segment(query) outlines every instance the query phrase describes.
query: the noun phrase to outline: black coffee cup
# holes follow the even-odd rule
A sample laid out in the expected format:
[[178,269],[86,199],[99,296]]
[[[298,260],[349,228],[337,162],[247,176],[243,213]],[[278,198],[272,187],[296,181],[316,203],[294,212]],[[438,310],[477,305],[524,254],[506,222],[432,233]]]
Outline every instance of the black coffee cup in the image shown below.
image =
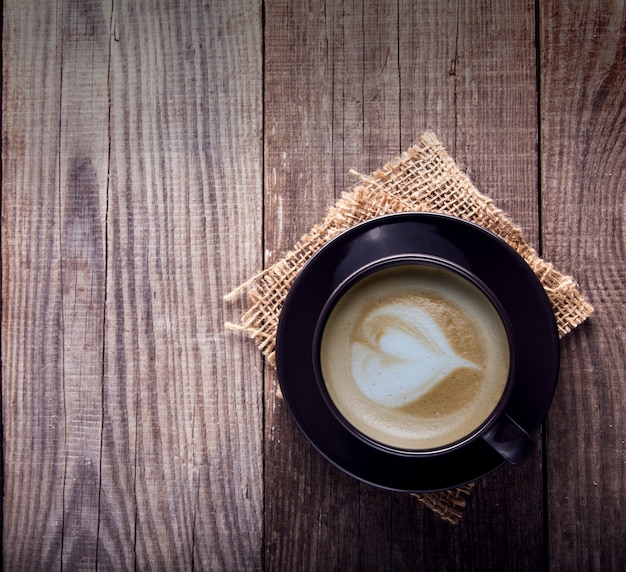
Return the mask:
[[525,382],[515,376],[515,335],[505,308],[485,283],[461,265],[437,256],[411,254],[390,256],[370,262],[346,278],[332,293],[320,313],[313,338],[313,370],[319,390],[329,410],[348,431],[369,445],[392,454],[419,458],[448,453],[465,447],[476,439],[484,439],[503,459],[515,465],[523,462],[535,448],[532,438],[506,411],[514,386]]

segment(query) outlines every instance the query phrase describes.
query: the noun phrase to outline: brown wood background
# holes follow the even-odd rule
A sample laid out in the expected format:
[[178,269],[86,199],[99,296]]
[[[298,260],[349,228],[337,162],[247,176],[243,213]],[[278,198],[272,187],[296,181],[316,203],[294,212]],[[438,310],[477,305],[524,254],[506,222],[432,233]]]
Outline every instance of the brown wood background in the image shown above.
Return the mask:
[[[5,570],[64,569],[298,570],[363,569],[494,570],[620,570],[626,568],[626,369],[625,364],[626,14],[623,0],[391,1],[4,0],[3,7],[2,169],[2,346],[3,562]],[[563,340],[559,386],[535,455],[521,468],[504,468],[477,483],[461,523],[453,528],[412,497],[371,488],[341,474],[310,448],[275,393],[276,378],[252,343],[222,327],[242,306],[221,302],[224,294],[282,254],[354,180],[348,170],[369,173],[413,144],[424,130],[434,130],[457,162],[523,229],[528,240],[561,270],[574,275],[597,310],[589,322]]]

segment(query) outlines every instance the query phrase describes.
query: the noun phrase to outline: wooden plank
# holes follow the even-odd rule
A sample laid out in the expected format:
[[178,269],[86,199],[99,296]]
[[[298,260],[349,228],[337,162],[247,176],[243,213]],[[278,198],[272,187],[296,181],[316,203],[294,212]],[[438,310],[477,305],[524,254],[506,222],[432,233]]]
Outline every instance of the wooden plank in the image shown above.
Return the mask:
[[111,75],[111,187],[109,222],[109,253],[104,410],[105,414],[103,471],[112,487],[102,491],[104,502],[110,503],[108,534],[101,547],[112,558],[123,545],[125,562],[142,569],[164,568],[243,569],[260,567],[262,496],[262,378],[258,355],[244,341],[224,332],[223,295],[260,267],[262,135],[261,114],[261,16],[258,2],[201,3],[160,5],[128,3],[115,4]]
[[105,309],[106,242],[105,235],[108,183],[108,112],[107,79],[109,56],[111,3],[90,2],[66,2],[59,5],[62,53],[60,73],[61,98],[60,103],[59,193],[60,267],[62,287],[61,331],[63,416],[65,426],[64,439],[56,444],[56,448],[64,457],[63,495],[64,501],[61,567],[91,566],[98,551],[100,515],[103,371],[103,344]]
[[[457,150],[462,163],[472,164],[475,183],[496,198],[536,239],[537,231],[537,188],[534,7],[530,2],[492,5],[425,3],[343,3],[313,3],[300,7],[278,2],[266,6],[266,91],[266,263],[271,263],[320,217],[329,201],[350,186],[345,174],[351,166],[367,174],[416,141],[425,129],[435,130],[453,154]],[[417,562],[436,568],[498,568],[512,564],[512,558],[527,568],[542,567],[542,543],[540,451],[524,468],[502,470],[479,485],[463,523],[455,529],[440,521],[412,497],[382,492],[350,480],[319,457],[300,435],[282,402],[273,398],[277,380],[268,368],[266,467],[266,563],[269,568],[369,566],[409,568]],[[523,554],[515,549],[524,542]]]
[[63,288],[61,268],[60,181],[59,173],[61,76],[61,23],[54,3],[23,3],[5,8],[3,16],[3,32],[2,273],[2,398],[4,445],[3,564],[6,569],[60,567],[63,537],[65,499],[64,494],[67,461],[63,444],[69,429],[64,413],[63,314]]
[[4,16],[2,244],[2,395],[4,438],[3,564],[7,569],[68,568],[261,568],[262,506],[262,373],[257,352],[245,341],[224,331],[223,295],[259,268],[261,261],[262,192],[261,17],[259,2],[234,2],[209,8],[200,2],[137,5],[133,2],[106,3],[65,1],[5,5]]
[[544,251],[554,262],[577,278],[596,310],[587,324],[564,340],[560,381],[548,426],[547,443],[549,562],[553,569],[618,570],[626,563],[626,528],[623,517],[626,512],[624,489],[626,483],[624,409],[626,398],[626,375],[624,323],[626,318],[624,223],[624,191],[626,187],[626,10],[624,2],[591,1],[582,3],[554,1],[541,4],[541,159]]

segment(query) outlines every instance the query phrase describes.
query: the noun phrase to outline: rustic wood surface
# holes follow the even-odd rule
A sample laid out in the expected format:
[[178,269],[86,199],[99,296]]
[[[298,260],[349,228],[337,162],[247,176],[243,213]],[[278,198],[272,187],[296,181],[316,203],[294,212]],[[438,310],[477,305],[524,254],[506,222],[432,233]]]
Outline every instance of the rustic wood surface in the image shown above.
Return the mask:
[[[2,548],[4,569],[279,570],[381,569],[488,570],[620,570],[626,568],[626,358],[626,230],[626,10],[623,0],[474,2],[467,0],[320,1],[5,0],[3,7],[2,166]],[[242,309],[242,301],[224,305],[223,294],[281,256],[355,180],[349,169],[368,174],[413,144],[425,130],[433,130],[473,181],[521,226],[528,240],[559,269],[575,276],[597,311],[587,323],[562,341],[562,363],[557,393],[532,459],[519,468],[504,467],[478,482],[457,527],[442,521],[414,497],[372,488],[340,473],[309,446],[275,392],[278,380],[252,343],[222,326]]]

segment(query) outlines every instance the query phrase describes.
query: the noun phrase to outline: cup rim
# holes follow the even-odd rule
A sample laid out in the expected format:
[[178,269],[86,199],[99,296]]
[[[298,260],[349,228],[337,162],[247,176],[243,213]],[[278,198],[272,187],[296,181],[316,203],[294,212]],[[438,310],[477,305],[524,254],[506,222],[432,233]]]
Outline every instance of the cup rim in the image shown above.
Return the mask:
[[[515,379],[515,340],[514,331],[506,310],[490,288],[477,276],[466,268],[454,262],[441,257],[425,254],[400,254],[380,258],[366,264],[349,275],[333,290],[323,306],[316,323],[312,343],[313,372],[315,380],[326,407],[344,428],[366,444],[388,453],[401,456],[416,457],[427,457],[445,454],[463,447],[481,437],[504,413],[512,393]],[[481,291],[496,311],[506,332],[509,351],[509,366],[505,387],[497,403],[485,420],[464,437],[438,447],[424,448],[406,448],[398,447],[376,440],[352,425],[339,410],[329,393],[321,370],[321,343],[326,323],[332,311],[341,298],[356,284],[377,272],[391,268],[405,265],[418,265],[434,267],[447,270],[468,281]]]

